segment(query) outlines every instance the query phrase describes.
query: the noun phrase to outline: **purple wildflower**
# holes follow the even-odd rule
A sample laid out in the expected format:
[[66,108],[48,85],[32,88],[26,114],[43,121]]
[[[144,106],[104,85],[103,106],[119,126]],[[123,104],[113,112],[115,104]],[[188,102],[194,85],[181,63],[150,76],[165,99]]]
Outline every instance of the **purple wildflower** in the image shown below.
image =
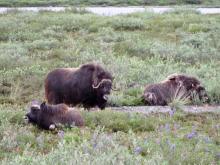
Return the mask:
[[193,139],[192,138],[196,137],[197,133],[195,130],[191,130],[193,131],[185,136],[189,139]]
[[166,138],[166,142],[169,147],[171,151],[174,151],[176,147],[176,145],[171,143],[168,138],[167,140]]
[[137,155],[141,153],[142,152],[142,148],[138,146],[138,148],[137,146],[134,150],[134,153]]
[[176,111],[176,109],[175,108],[171,108],[171,110],[169,112],[170,117],[174,117],[173,116]]
[[169,113],[170,117],[174,117],[173,116],[175,112],[172,110],[170,110]]
[[94,143],[93,146],[94,150],[97,146],[97,143]]
[[60,130],[58,132],[58,137],[62,139],[64,138],[64,133],[65,135],[64,131]]

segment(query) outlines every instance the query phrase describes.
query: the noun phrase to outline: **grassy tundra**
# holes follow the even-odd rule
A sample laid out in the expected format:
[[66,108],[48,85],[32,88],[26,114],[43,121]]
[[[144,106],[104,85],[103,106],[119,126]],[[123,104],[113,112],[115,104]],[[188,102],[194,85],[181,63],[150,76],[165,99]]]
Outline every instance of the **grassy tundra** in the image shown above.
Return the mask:
[[44,94],[43,81],[47,73],[51,70],[58,67],[77,67],[81,64],[91,61],[97,61],[105,65],[113,74],[115,78],[116,86],[120,91],[114,92],[109,102],[114,105],[137,105],[141,104],[140,99],[144,85],[148,83],[154,83],[162,80],[168,75],[176,72],[189,74],[198,77],[202,82],[206,88],[214,104],[220,102],[220,27],[220,15],[214,15],[211,17],[207,15],[202,15],[188,11],[177,12],[173,13],[160,15],[148,13],[139,13],[126,16],[104,17],[86,13],[80,14],[75,14],[70,11],[59,13],[44,12],[38,13],[13,13],[0,15],[0,90],[0,103],[21,104],[26,103],[33,99],[44,100]]
[[95,5],[110,6],[114,6],[121,5],[119,6],[125,5],[123,6],[131,5],[129,6],[142,5],[186,5],[190,4],[196,5],[215,6],[219,6],[220,4],[219,0],[0,0],[0,6],[14,7],[23,6],[59,6],[76,5],[80,6],[81,5]]
[[158,82],[171,73],[180,72],[196,76],[202,81],[210,96],[213,104],[218,104],[220,100],[220,15],[203,15],[190,11],[177,11],[161,15],[149,13],[138,13],[125,16],[104,17],[82,12],[76,13],[69,11],[58,13],[47,12],[33,13],[21,13],[15,12],[0,15],[0,124],[0,164],[53,164],[69,163],[88,164],[112,164],[116,163],[127,164],[173,164],[218,164],[220,160],[219,140],[220,130],[220,114],[202,114],[196,115],[177,112],[173,114],[156,114],[148,117],[135,114],[125,114],[108,110],[100,112],[82,112],[86,121],[86,127],[82,129],[75,128],[51,133],[41,130],[31,125],[26,126],[23,122],[22,116],[25,114],[26,104],[34,99],[44,100],[43,81],[47,72],[58,67],[76,67],[81,64],[90,61],[97,61],[103,64],[115,75],[116,87],[121,90],[113,93],[109,101],[113,105],[141,105],[140,97],[144,84]]

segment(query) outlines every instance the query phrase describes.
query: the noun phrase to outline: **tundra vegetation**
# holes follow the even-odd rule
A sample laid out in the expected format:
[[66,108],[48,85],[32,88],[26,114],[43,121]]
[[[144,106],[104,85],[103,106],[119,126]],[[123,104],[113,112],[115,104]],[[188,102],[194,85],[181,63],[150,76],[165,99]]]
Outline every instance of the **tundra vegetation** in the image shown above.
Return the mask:
[[[85,119],[85,128],[65,128],[52,132],[44,131],[32,125],[24,125],[23,116],[26,112],[28,103],[35,99],[43,101],[44,97],[43,81],[47,73],[51,70],[58,67],[77,67],[81,64],[91,61],[98,61],[114,74],[115,80],[115,85],[119,90],[112,93],[109,101],[109,105],[141,105],[141,96],[145,84],[159,82],[172,73],[185,73],[199,78],[206,88],[211,100],[211,104],[220,104],[220,94],[220,15],[202,15],[194,11],[184,10],[167,13],[162,15],[150,13],[136,13],[124,16],[105,17],[83,12],[77,13],[73,10],[57,13],[43,11],[38,13],[27,12],[23,13],[15,11],[0,15],[0,144],[0,164],[59,164],[99,164],[103,163],[108,164],[120,163],[127,164],[180,164],[218,164],[220,160],[220,136],[220,118],[219,113],[187,114],[180,112],[177,108],[175,113],[163,114],[156,114],[149,116],[118,112],[112,112],[110,108],[104,111],[94,112],[80,111]],[[175,105],[178,101],[174,100]]]

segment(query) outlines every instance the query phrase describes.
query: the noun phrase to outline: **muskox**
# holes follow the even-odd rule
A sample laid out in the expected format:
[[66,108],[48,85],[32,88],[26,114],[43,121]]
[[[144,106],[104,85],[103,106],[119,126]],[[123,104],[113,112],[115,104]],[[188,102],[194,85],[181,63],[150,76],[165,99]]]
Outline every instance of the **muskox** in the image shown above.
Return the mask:
[[66,125],[71,127],[74,126],[82,126],[84,125],[84,121],[80,113],[72,108],[70,108],[66,105],[65,104],[49,105],[44,102],[42,104],[34,103],[32,103],[32,104],[29,111],[25,116],[25,120],[30,123],[35,124],[36,124],[40,127],[47,130],[50,129],[55,129],[57,126],[62,125]]
[[45,80],[45,93],[48,103],[52,104],[56,104],[63,103],[73,106],[80,104],[82,104],[84,108],[88,109],[88,108],[97,106],[101,109],[104,109],[106,105],[108,97],[111,91],[113,78],[110,72],[106,70],[98,64],[90,63],[82,65],[78,68],[62,68],[56,69],[50,72],[47,76]]
[[201,83],[197,78],[185,75],[186,74],[173,74],[169,76],[165,80],[159,83],[147,85],[145,88],[143,96],[143,101],[144,99],[145,104],[150,105],[163,105],[161,106],[167,105],[175,99],[190,100],[192,101],[197,95],[199,99],[204,102],[208,102],[209,100],[208,96],[205,89],[201,84]]

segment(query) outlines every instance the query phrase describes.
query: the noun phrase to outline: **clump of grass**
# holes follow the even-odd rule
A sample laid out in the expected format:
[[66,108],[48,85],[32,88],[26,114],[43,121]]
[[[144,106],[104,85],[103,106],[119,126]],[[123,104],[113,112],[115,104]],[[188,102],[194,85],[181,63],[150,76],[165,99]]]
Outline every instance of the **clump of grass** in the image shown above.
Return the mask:
[[105,110],[107,111],[92,113],[83,113],[86,123],[86,125],[92,128],[96,128],[98,126],[103,126],[105,129],[106,130],[113,132],[121,131],[126,132],[127,132],[131,129],[135,131],[154,131],[155,128],[152,123],[152,120],[146,120],[146,118],[144,116],[142,117],[138,115],[122,113]]
[[170,96],[172,96],[168,102],[169,102],[169,106],[173,107],[174,108],[179,108],[183,105],[185,105],[189,103],[190,101],[191,93],[188,93],[184,87],[183,86],[179,86],[177,89],[172,91],[172,95]]
[[116,18],[111,20],[111,23],[110,23],[112,27],[116,30],[132,30],[130,31],[137,30],[144,30],[145,26],[144,22],[142,22],[144,21],[138,18],[126,17],[128,18],[124,17],[116,17]]

